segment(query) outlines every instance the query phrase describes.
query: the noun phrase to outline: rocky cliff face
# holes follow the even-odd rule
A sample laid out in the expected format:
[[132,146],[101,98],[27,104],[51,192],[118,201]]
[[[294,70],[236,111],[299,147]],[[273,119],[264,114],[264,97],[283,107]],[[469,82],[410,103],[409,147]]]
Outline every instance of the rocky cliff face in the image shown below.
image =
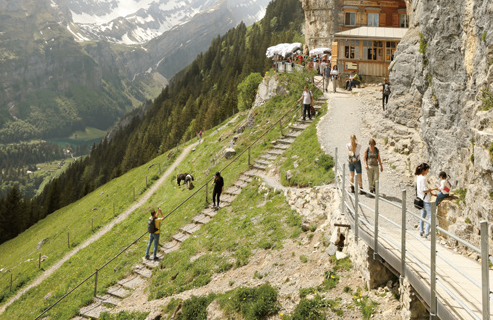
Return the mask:
[[431,164],[430,179],[436,181],[439,171],[447,171],[455,188],[467,190],[465,201],[461,201],[458,209],[452,202],[449,206],[449,214],[444,214],[452,230],[468,218],[472,226],[469,238],[478,241],[480,220],[492,221],[493,215],[493,127],[493,33],[493,2],[468,0],[437,1],[425,0],[407,0],[411,24],[410,29],[398,47],[394,63],[390,66],[391,72],[392,95],[386,113],[389,141],[395,143],[408,138],[406,153],[412,171],[421,161]]

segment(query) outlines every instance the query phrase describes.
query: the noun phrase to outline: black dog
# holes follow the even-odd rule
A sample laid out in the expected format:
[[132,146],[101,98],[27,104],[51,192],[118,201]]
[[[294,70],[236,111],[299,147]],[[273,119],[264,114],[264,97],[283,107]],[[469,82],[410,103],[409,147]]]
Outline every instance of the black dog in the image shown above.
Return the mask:
[[187,185],[188,189],[190,189],[190,185],[191,181],[194,181],[194,177],[190,174],[188,173],[185,173],[177,175],[177,183],[179,187],[181,182],[181,181],[185,181],[185,182]]

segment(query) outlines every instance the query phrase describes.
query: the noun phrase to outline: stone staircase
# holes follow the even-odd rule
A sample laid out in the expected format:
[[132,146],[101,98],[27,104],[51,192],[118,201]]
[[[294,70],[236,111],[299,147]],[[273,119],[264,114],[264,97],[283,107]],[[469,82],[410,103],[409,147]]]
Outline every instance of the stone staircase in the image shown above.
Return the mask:
[[[133,274],[120,281],[115,285],[109,288],[104,296],[95,297],[93,303],[80,309],[79,316],[73,318],[70,320],[77,320],[98,319],[101,313],[109,311],[122,300],[130,295],[132,290],[145,284],[148,279],[152,277],[153,270],[159,266],[159,261],[147,260],[143,257],[141,262],[137,264],[133,267]],[[245,172],[227,189],[222,193],[220,207],[225,207],[229,206],[249,183],[252,182],[254,177],[268,169],[275,161],[278,157],[284,153],[301,133],[305,129],[309,126],[312,120],[303,121],[300,117],[294,124],[289,127],[288,132],[285,132],[283,137],[275,141],[273,148],[265,151],[254,163],[249,170]],[[180,245],[201,228],[201,226],[209,222],[217,215],[218,211],[210,206],[203,209],[199,214],[192,218],[192,222],[179,229],[177,233],[172,236],[172,240],[162,245],[158,257],[161,259],[166,255],[179,249]],[[317,100],[317,105],[313,106],[317,112],[322,108],[319,104],[326,103],[325,99],[321,100]]]

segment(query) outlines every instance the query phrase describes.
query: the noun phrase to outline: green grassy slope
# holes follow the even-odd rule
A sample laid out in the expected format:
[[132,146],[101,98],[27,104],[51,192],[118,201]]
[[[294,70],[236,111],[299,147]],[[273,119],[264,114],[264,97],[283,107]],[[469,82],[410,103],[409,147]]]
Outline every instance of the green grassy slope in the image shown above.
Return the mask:
[[[126,245],[145,231],[149,208],[159,206],[166,213],[183,201],[192,193],[184,187],[178,188],[173,175],[150,199],[145,205],[95,243],[82,250],[39,286],[27,292],[22,299],[10,306],[2,316],[22,318],[32,318],[58,299],[70,289],[115,255]],[[240,114],[235,123],[224,122],[225,128],[213,136],[214,128],[204,134],[204,141],[179,167],[174,173],[190,172],[196,177],[195,186],[199,186],[229,162],[222,157],[221,150],[229,145],[236,128],[245,116]],[[142,186],[149,163],[99,189],[83,199],[63,210],[72,210],[88,217],[87,211],[97,205],[99,209],[95,211],[112,216],[112,203],[109,191],[100,196],[101,191],[113,184],[118,190],[118,197],[122,198],[120,203],[124,203],[130,193],[132,184]],[[300,81],[289,86],[290,92],[295,92],[295,96],[275,97],[256,111],[255,127],[248,129],[238,138],[236,149],[238,153],[246,149],[247,145],[263,134],[265,129],[276,120],[291,106],[301,92]],[[145,239],[115,261],[106,269],[100,273],[98,289],[102,292],[131,271],[131,266],[143,256],[147,239]],[[22,251],[16,247],[23,248],[24,254],[32,254],[36,244],[45,234],[34,237],[27,245],[20,239],[38,229],[38,225],[51,222],[52,235],[60,234],[45,246],[51,245],[54,249],[66,247],[66,230],[60,231],[60,226],[66,225],[59,219],[55,219],[58,213],[51,216],[18,237],[20,244],[13,245],[15,240],[0,246],[0,254]],[[165,242],[205,206],[205,193],[201,192],[168,218],[163,225],[161,243]],[[69,299],[49,312],[50,317],[57,319],[65,319],[75,315],[80,306],[90,302],[92,298],[92,280],[72,294]],[[235,162],[223,173],[226,188],[234,182],[242,172],[248,169],[246,153],[241,161]],[[275,126],[252,150],[252,159],[257,158],[261,152],[270,147],[270,142],[280,136],[279,127]],[[16,258],[8,258],[12,263],[24,259],[23,253],[19,253]],[[79,220],[77,228],[88,226],[87,217],[84,223]],[[152,163],[163,162],[163,156],[152,161]],[[63,255],[56,250],[51,256],[58,257]],[[87,199],[93,199],[92,205],[86,204]],[[49,293],[53,293],[49,299],[43,299]],[[37,267],[32,263],[25,269]],[[31,273],[29,279],[36,275],[36,271]],[[2,292],[6,292],[8,288],[3,287]],[[74,237],[76,243],[81,241]]]
[[[115,214],[117,215],[123,212],[133,203],[133,188],[135,187],[136,197],[140,196],[145,190],[145,178],[147,174],[150,185],[152,177],[158,173],[159,166],[157,165],[148,170],[148,165],[134,169],[124,176],[113,180],[82,199],[48,216],[15,238],[0,245],[0,269],[4,270],[0,275],[0,303],[4,301],[31,280],[42,273],[43,269],[46,269],[57,261],[76,246],[92,235],[100,228],[112,220],[115,216],[113,212],[113,203],[115,207]],[[166,159],[166,155],[155,159],[152,163],[161,163],[162,173],[174,159]],[[42,264],[42,270],[38,269],[38,254],[49,257]],[[13,289],[10,293],[10,274],[7,270],[11,271],[13,275]],[[48,240],[36,251],[37,245],[43,238]],[[70,233],[70,249],[67,242],[67,233]]]

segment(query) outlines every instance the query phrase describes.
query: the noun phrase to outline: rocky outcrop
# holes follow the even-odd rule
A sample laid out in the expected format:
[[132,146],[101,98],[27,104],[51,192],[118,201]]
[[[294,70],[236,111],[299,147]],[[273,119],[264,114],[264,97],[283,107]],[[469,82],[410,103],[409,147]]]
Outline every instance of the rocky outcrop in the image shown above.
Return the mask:
[[479,221],[484,220],[491,221],[493,217],[492,175],[493,169],[490,149],[493,144],[493,102],[491,94],[493,90],[493,29],[491,25],[493,14],[490,3],[486,1],[450,1],[446,3],[438,3],[434,1],[410,0],[407,3],[412,27],[398,46],[394,63],[390,66],[391,72],[392,93],[389,105],[385,114],[389,121],[383,125],[390,129],[389,139],[400,141],[411,137],[408,148],[411,171],[421,162],[428,162],[431,166],[430,179],[434,180],[440,170],[447,171],[456,187],[468,191],[462,207],[456,215],[463,220],[468,217],[471,222],[472,234],[479,234]]
[[305,36],[305,43],[309,50],[310,49],[321,47],[327,47],[331,48],[335,29],[335,19],[334,12],[336,12],[338,8],[336,8],[337,2],[336,0],[301,0],[303,9],[305,12],[305,26],[304,30]]

